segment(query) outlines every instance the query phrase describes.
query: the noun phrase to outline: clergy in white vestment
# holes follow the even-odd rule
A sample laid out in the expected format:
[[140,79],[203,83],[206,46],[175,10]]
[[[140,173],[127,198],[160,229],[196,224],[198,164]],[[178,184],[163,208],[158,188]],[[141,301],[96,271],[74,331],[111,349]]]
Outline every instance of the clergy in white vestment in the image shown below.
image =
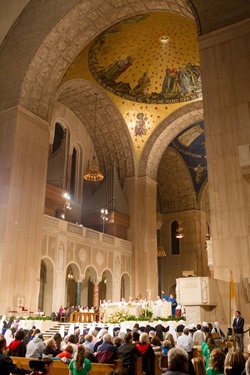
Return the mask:
[[153,311],[154,317],[161,317],[162,315],[162,303],[163,303],[160,297],[158,295],[155,301],[154,300],[154,304]]

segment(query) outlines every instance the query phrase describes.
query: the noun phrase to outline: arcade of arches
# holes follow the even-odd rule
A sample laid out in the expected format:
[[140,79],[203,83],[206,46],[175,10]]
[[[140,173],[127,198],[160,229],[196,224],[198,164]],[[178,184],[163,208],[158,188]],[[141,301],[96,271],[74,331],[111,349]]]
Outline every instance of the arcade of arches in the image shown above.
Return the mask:
[[[229,289],[231,270],[235,281],[237,307],[250,323],[249,201],[250,139],[250,92],[249,85],[250,37],[249,6],[242,0],[225,0],[226,7],[211,5],[209,1],[188,0],[142,1],[59,0],[55,9],[54,3],[43,0],[24,0],[1,4],[5,21],[0,32],[0,132],[0,174],[1,207],[0,280],[2,286],[1,315],[17,309],[19,300],[30,311],[40,309],[49,315],[61,305],[98,306],[101,299],[120,300],[131,296],[145,298],[149,289],[154,299],[163,289],[167,294],[175,289],[176,281],[186,271],[215,279],[219,304],[206,307],[213,311],[213,316],[222,323],[229,323],[230,296]],[[94,156],[105,179],[100,182],[90,182],[82,179]],[[184,237],[176,240],[175,231],[179,224],[183,227]],[[107,222],[101,215],[101,208],[108,209]],[[166,256],[157,256],[159,248],[164,250]],[[64,197],[65,192],[70,193],[70,200]]]

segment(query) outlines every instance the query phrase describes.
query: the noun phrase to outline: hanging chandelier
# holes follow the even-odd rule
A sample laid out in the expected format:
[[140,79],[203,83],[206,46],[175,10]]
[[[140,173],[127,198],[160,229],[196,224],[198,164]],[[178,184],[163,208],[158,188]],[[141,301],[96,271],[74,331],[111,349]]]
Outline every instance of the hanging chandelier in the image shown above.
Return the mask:
[[163,246],[158,246],[157,251],[157,257],[161,257],[159,258],[164,257],[166,256],[166,254],[165,250]]
[[67,276],[67,280],[73,280],[74,278],[74,277],[71,270],[70,270],[68,275]]
[[[83,175],[84,180],[92,182],[100,181],[104,179],[104,175],[102,173],[99,169],[99,166],[97,161],[96,160],[95,156],[94,155],[92,161],[90,164],[88,160],[88,168],[87,173]],[[95,93],[96,97],[95,102],[95,113],[94,132],[94,141],[96,137],[96,129],[97,125],[96,121],[97,105],[97,93]]]
[[178,224],[178,225],[176,229],[176,238],[181,239],[184,237],[183,227],[181,225],[182,223],[179,219]]
[[85,180],[93,182],[100,181],[104,179],[104,175],[100,172],[98,164],[95,158],[95,156],[94,155],[92,161],[91,165],[88,161],[88,170],[87,172],[83,177]]

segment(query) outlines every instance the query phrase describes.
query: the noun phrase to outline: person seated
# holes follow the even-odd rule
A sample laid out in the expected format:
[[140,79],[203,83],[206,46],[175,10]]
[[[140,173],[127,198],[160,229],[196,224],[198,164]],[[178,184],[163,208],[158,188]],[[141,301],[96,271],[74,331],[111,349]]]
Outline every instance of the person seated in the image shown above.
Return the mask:
[[162,354],[163,356],[167,356],[168,352],[171,348],[171,342],[168,340],[164,340],[163,343],[162,350]]
[[94,353],[97,352],[98,348],[103,342],[103,336],[107,333],[108,333],[107,329],[103,328],[102,328],[97,335],[97,340],[94,346]]
[[88,334],[85,335],[84,347],[88,346],[93,354],[94,351],[93,336],[94,335]]
[[4,337],[5,336],[0,335],[0,371],[1,375],[20,374],[29,374],[30,372],[30,370],[19,368],[14,364],[12,360],[8,355],[4,354],[5,353],[7,349],[6,340]]
[[192,356],[192,352],[193,346],[194,346],[192,337],[191,337],[189,328],[185,327],[182,335],[178,337],[176,346],[183,349],[188,353],[190,357]]
[[53,358],[53,359],[58,360],[62,360],[64,362],[69,362],[68,360],[72,359],[73,355],[73,347],[70,345],[69,345],[60,353],[56,355],[58,356],[54,357]]
[[45,347],[42,334],[37,334],[28,344],[27,346],[26,357],[31,358],[42,358],[43,351]]
[[58,354],[62,351],[62,343],[63,341],[60,333],[58,332],[54,334],[53,338],[56,344],[57,355]]
[[124,343],[119,346],[118,351],[118,357],[122,359],[122,361],[123,373],[127,375],[134,375],[136,359],[137,357],[141,357],[141,353],[140,352],[132,342],[132,337],[131,333],[127,333],[124,337]]
[[243,353],[240,351],[236,351],[232,350],[234,351],[229,351],[226,356],[224,364],[224,373],[227,375],[238,375],[242,373],[244,371],[245,367],[245,359]]
[[[192,357],[192,361],[191,359],[194,369],[195,373],[198,375],[207,375],[205,366],[203,358],[198,357],[194,357],[193,359]],[[216,373],[214,373],[214,375],[218,374]]]
[[100,363],[114,363],[114,360],[117,359],[117,351],[113,344],[112,345],[111,335],[107,333],[103,337],[103,343],[99,346],[97,351],[96,354],[97,361]]
[[[119,336],[117,336],[115,337],[113,343],[114,341],[114,347],[116,350],[117,351],[121,344],[122,344],[124,336],[123,338]],[[124,335],[125,337],[125,334]]]
[[34,371],[31,373],[35,373],[35,374],[39,373],[39,375],[52,375],[53,364],[53,360],[51,358],[47,357],[42,360],[30,360],[29,363],[30,368]]
[[151,345],[155,354],[160,354],[161,356],[162,352],[162,347],[160,339],[156,336],[154,336],[151,340]]
[[67,337],[65,337],[65,342],[66,343],[62,344],[62,348],[63,350],[67,347],[65,346],[71,345],[71,346],[73,349],[73,357],[77,350],[77,347],[76,342],[78,341],[75,335],[71,334]]
[[224,373],[224,367],[225,355],[221,349],[217,348],[216,348],[214,349],[213,349],[210,355],[209,366],[206,370],[206,374],[209,375],[223,375]]
[[136,346],[142,355],[142,370],[147,374],[145,375],[150,375],[154,374],[154,370],[155,354],[149,342],[149,336],[146,332],[142,332],[140,336],[139,342]]
[[84,358],[85,358],[89,359],[91,363],[96,363],[98,362],[96,356],[92,353],[90,348],[89,346],[85,346],[83,345],[85,350],[84,354]]
[[169,350],[168,355],[168,370],[161,375],[185,375],[189,373],[188,370],[188,360],[189,360],[187,352],[184,349],[180,348],[173,348]]
[[14,340],[9,345],[7,354],[10,356],[21,357],[25,357],[26,353],[26,346],[24,342],[23,341],[25,334],[23,330],[20,330],[16,332]]
[[45,347],[43,351],[43,358],[44,356],[48,357],[52,357],[50,358],[57,356],[59,353],[57,349],[55,340],[52,338],[46,341]]

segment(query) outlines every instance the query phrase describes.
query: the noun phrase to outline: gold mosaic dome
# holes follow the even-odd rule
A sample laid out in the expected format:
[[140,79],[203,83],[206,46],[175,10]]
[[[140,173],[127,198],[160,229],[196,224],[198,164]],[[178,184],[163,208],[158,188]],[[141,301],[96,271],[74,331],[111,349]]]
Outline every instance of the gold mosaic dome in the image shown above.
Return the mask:
[[201,98],[201,78],[196,26],[193,20],[171,13],[151,13],[122,21],[108,29],[98,36],[89,47],[88,62],[91,73],[98,83],[111,92],[125,99],[143,103],[156,103],[160,104],[184,102]]

